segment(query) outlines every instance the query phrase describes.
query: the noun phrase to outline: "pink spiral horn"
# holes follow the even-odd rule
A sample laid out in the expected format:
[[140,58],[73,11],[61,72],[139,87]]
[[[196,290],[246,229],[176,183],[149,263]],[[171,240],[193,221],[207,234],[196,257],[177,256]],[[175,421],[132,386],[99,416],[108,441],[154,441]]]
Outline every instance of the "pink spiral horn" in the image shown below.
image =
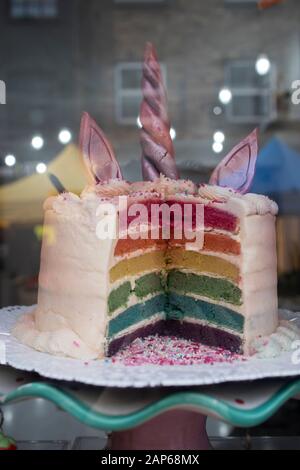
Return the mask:
[[140,135],[140,139],[142,148],[142,170],[144,180],[154,180],[159,177],[161,173],[166,176],[173,179],[178,179],[179,176],[174,157],[174,149],[170,133],[170,125],[167,108],[167,98],[161,71],[155,50],[151,43],[147,43],[146,45],[143,69],[142,89],[143,97],[140,112],[140,118],[142,127]]

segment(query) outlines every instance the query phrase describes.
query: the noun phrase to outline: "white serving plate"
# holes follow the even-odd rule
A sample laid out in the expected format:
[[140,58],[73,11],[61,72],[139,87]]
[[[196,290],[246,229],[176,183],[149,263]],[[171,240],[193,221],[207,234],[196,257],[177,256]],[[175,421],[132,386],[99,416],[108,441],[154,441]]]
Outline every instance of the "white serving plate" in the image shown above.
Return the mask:
[[[101,360],[85,362],[80,360],[58,357],[36,351],[18,342],[10,333],[13,326],[19,317],[33,308],[19,306],[0,309],[0,363],[9,365],[17,369],[36,372],[42,376],[53,379],[79,382],[92,385],[108,387],[132,387],[136,388],[166,386],[192,386],[207,385],[227,382],[251,380],[266,378],[300,376],[300,364],[292,364],[292,352],[285,352],[279,357],[268,359],[251,358],[244,362],[223,363],[182,366],[158,366],[154,365],[138,366],[127,366],[117,363],[113,364],[108,360]],[[300,328],[300,314],[286,311],[280,311],[281,317],[288,320],[297,318],[296,323]]]

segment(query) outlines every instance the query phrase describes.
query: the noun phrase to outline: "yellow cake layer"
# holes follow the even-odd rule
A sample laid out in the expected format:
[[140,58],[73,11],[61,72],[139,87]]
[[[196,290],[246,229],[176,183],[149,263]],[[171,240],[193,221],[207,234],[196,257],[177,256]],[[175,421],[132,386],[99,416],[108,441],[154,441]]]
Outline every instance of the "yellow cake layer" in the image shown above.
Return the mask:
[[193,251],[187,251],[181,248],[167,249],[169,250],[152,251],[136,257],[123,260],[110,269],[110,282],[113,283],[123,278],[130,276],[134,276],[146,271],[179,268],[192,270],[196,273],[208,273],[227,278],[237,283],[239,279],[239,268],[235,265],[228,261],[215,256],[203,254]]
[[230,262],[217,256],[213,256],[192,251],[187,251],[181,248],[177,248],[173,249],[169,249],[166,254],[167,269],[179,268],[192,270],[196,273],[208,273],[227,278],[237,283],[239,280],[239,268]]
[[162,251],[155,251],[149,252],[139,256],[127,259],[124,259],[110,269],[110,282],[113,283],[125,277],[134,276],[146,271],[156,270],[154,269],[160,270],[164,269],[166,265],[166,260],[165,251],[161,250]]

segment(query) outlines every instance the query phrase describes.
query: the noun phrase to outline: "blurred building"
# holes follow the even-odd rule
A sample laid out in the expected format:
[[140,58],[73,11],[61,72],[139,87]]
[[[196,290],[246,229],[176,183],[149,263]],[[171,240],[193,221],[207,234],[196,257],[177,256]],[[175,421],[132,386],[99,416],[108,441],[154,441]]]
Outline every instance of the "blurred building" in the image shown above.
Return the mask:
[[[182,175],[198,182],[205,181],[222,156],[256,126],[260,128],[261,145],[274,135],[280,138],[292,148],[299,151],[300,105],[291,104],[292,83],[300,78],[300,1],[288,0],[267,9],[259,9],[257,0],[4,0],[0,4],[0,180],[2,184],[35,173],[38,162],[47,164],[61,153],[70,137],[77,143],[81,113],[85,110],[94,116],[112,141],[126,178],[132,181],[140,178],[140,157],[139,134],[137,122],[141,97],[140,84],[144,45],[148,41],[153,42],[157,48],[168,91],[170,112],[177,159]],[[0,301],[2,305],[17,303],[34,303],[36,292],[36,276],[39,264],[41,211],[35,227],[28,217],[33,208],[25,183],[12,205],[23,214],[17,224],[6,223],[4,232],[0,230]],[[298,215],[278,220],[278,257],[280,272],[298,269],[300,264],[298,237],[300,225]],[[5,210],[11,212],[4,198],[0,199],[0,223],[2,228]],[[40,193],[35,202],[41,210],[44,186],[39,181]],[[66,148],[65,155],[78,156],[72,148]],[[67,156],[63,172],[67,172],[71,160]],[[63,128],[72,134],[64,133],[59,142],[58,135]],[[3,99],[3,81],[6,85],[6,105]],[[222,130],[214,147],[214,133]],[[31,193],[36,192],[30,178],[30,185]],[[33,137],[39,137],[34,142],[35,150],[31,144]],[[222,103],[218,97],[223,88]]]
[[[263,140],[268,137],[268,132],[278,133],[293,146],[299,146],[296,137],[299,130],[300,106],[292,105],[290,98],[292,81],[300,78],[300,39],[299,35],[300,1],[289,0],[277,6],[264,10],[259,10],[254,0],[132,0],[7,0],[0,3],[0,54],[1,58],[0,79],[7,83],[7,105],[0,105],[0,157],[13,153],[22,164],[18,172],[33,172],[37,161],[49,161],[62,149],[57,137],[60,130],[67,127],[76,141],[81,112],[86,109],[94,116],[112,140],[127,176],[137,177],[139,150],[137,121],[140,98],[141,63],[145,41],[152,41],[157,47],[167,84],[172,125],[176,132],[177,159],[185,175],[203,180],[224,153],[255,126],[261,126]],[[271,63],[270,70],[264,75],[259,75],[255,68],[257,57],[262,54],[267,55]],[[214,132],[220,128],[225,134],[224,150],[217,154],[212,149]],[[222,105],[217,96],[223,87],[229,88],[233,96],[230,104]],[[33,135],[41,135],[45,141],[44,147],[37,152],[30,145]],[[16,174],[17,170],[5,170]]]

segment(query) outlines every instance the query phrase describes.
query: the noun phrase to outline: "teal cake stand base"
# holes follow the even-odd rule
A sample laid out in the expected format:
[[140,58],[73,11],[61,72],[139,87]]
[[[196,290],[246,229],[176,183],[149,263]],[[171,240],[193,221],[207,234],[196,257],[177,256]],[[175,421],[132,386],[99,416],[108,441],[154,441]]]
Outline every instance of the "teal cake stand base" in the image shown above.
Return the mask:
[[128,450],[133,449],[194,450],[209,449],[209,443],[205,429],[206,416],[210,416],[220,419],[237,427],[250,427],[258,425],[269,419],[287,400],[298,397],[300,393],[300,379],[274,379],[229,383],[199,387],[179,388],[157,388],[135,389],[102,388],[66,382],[44,380],[39,376],[10,368],[5,366],[0,366],[0,406],[38,397],[51,401],[81,422],[87,425],[110,433],[109,448],[117,450]]

